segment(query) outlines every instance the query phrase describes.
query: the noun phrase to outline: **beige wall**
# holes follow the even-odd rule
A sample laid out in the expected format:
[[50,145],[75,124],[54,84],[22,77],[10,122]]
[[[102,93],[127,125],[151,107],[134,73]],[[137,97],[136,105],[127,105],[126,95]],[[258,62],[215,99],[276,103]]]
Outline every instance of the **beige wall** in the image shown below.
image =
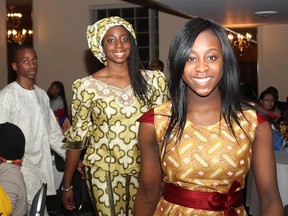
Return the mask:
[[[56,0],[33,0],[34,34],[34,47],[38,55],[39,61],[39,67],[37,79],[37,84],[41,87],[46,90],[52,81],[59,80],[63,82],[65,86],[67,100],[70,104],[72,98],[71,85],[74,80],[89,75],[89,66],[87,66],[87,57],[92,58],[86,42],[86,29],[89,22],[89,6],[93,5],[122,4],[128,3],[117,0],[88,0],[84,1],[70,0],[61,0],[61,4]],[[160,50],[160,57],[166,62],[169,43],[172,36],[183,20],[180,18],[161,13],[160,18],[160,26],[165,26],[169,23],[169,31],[164,27],[160,27],[160,31],[165,33],[160,35],[160,46],[164,48]],[[6,82],[1,87],[6,86]]]
[[89,75],[89,71],[87,67],[87,54],[90,54],[87,44],[86,37],[86,30],[89,23],[89,6],[92,5],[119,3],[117,0],[87,0],[83,1],[77,0],[61,0],[61,5],[58,0],[33,0],[34,22],[35,37],[34,46],[37,52],[39,59],[39,73],[37,77],[37,84],[42,88],[47,89],[52,81],[59,80],[63,82],[65,86],[67,100],[70,104],[72,97],[71,84],[77,79]]
[[270,86],[274,86],[278,89],[279,93],[279,99],[282,101],[286,101],[286,97],[288,96],[288,56],[287,52],[288,48],[287,40],[288,32],[288,25],[267,25],[258,27],[258,82],[259,94],[265,89]]
[[[59,80],[63,82],[66,88],[66,93],[69,104],[72,98],[71,85],[73,81],[89,74],[90,70],[86,63],[87,59],[91,57],[88,49],[85,35],[86,33],[86,28],[89,23],[89,5],[127,4],[119,0],[87,0],[83,1],[77,0],[48,0],[33,0],[34,22],[33,22],[35,34],[34,37],[34,46],[39,57],[39,72],[37,80],[37,84],[44,89],[47,89],[50,83],[55,80]],[[287,87],[287,78],[286,74],[288,61],[286,59],[287,44],[285,42],[285,35],[288,36],[288,25],[283,25],[279,26],[262,26],[258,28],[258,35],[259,55],[258,59],[259,71],[258,75],[259,79],[259,91],[270,85],[275,85],[279,90],[281,100],[283,100],[288,96]],[[170,43],[179,27],[183,25],[186,20],[175,16],[160,12],[159,15],[159,24],[160,58],[165,64],[165,73],[167,69],[167,60]],[[0,1],[0,77],[0,88],[4,87],[7,83],[6,46],[4,42],[5,34],[3,26],[5,22],[5,1]]]
[[174,38],[175,35],[177,31],[187,20],[187,19],[182,18],[167,14],[168,13],[161,13],[160,11],[159,16],[159,59],[163,61],[164,65],[164,72],[167,76],[168,79],[167,68],[167,60],[170,46],[171,42]]
[[5,26],[6,15],[5,10],[6,12],[5,6],[5,2],[4,0],[0,0],[0,88],[1,88],[7,84],[7,67],[6,46],[5,34],[6,24]]

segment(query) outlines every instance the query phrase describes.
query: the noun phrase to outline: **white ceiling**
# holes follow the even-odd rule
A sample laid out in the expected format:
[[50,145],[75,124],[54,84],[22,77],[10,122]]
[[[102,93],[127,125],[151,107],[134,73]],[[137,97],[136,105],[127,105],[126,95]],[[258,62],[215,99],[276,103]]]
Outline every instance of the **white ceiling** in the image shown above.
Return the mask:
[[[255,27],[259,25],[272,24],[288,24],[288,0],[155,0],[151,0],[150,3],[153,2],[159,3],[163,7],[168,7],[173,10],[177,11],[189,16],[194,17],[192,16],[207,18],[211,18],[218,22],[224,26],[230,28]],[[253,13],[257,11],[278,11],[278,14],[265,19],[266,18],[255,16]],[[136,4],[137,0],[134,1]]]

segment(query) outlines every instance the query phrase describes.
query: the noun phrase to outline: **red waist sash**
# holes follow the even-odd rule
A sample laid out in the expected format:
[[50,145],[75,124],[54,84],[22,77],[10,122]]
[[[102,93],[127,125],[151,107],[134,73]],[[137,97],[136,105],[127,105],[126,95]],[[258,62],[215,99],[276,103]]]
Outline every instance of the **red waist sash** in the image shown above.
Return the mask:
[[234,216],[238,215],[234,208],[242,206],[243,200],[243,189],[236,192],[234,191],[241,186],[239,182],[234,181],[229,189],[227,194],[216,192],[206,192],[196,191],[185,189],[181,187],[176,186],[170,183],[166,183],[164,193],[164,199],[169,202],[186,207],[197,209],[215,211],[224,211],[224,216]]

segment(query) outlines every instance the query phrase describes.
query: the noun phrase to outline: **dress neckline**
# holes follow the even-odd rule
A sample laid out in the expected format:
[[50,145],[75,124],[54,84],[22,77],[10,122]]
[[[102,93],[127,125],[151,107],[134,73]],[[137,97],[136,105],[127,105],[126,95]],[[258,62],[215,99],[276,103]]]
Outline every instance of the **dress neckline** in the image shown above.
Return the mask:
[[92,76],[91,74],[89,77],[94,80],[98,82],[103,84],[104,85],[108,86],[108,87],[120,90],[126,90],[130,88],[131,88],[131,83],[127,86],[122,88],[120,87],[119,87],[112,85],[106,83],[100,80],[93,77]]

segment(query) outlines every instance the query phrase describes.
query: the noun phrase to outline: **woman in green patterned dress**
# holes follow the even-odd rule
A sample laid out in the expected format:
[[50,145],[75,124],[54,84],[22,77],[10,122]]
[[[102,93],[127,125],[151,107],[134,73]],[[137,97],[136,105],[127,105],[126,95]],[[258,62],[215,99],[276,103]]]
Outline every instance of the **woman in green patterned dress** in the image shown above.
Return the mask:
[[97,215],[133,215],[133,205],[139,184],[140,157],[137,138],[139,124],[136,120],[149,109],[168,100],[166,80],[162,72],[145,70],[139,59],[136,44],[136,36],[131,24],[119,17],[110,17],[97,21],[94,25],[88,26],[87,33],[88,44],[94,56],[98,58],[106,67],[85,78],[79,79],[73,83],[72,120],[71,128],[65,133],[67,153],[62,192],[62,198],[65,208],[69,210],[74,210],[73,197],[73,190],[71,186],[71,181],[79,160],[81,149],[86,148],[86,152],[83,162],[85,166],[86,181]]

